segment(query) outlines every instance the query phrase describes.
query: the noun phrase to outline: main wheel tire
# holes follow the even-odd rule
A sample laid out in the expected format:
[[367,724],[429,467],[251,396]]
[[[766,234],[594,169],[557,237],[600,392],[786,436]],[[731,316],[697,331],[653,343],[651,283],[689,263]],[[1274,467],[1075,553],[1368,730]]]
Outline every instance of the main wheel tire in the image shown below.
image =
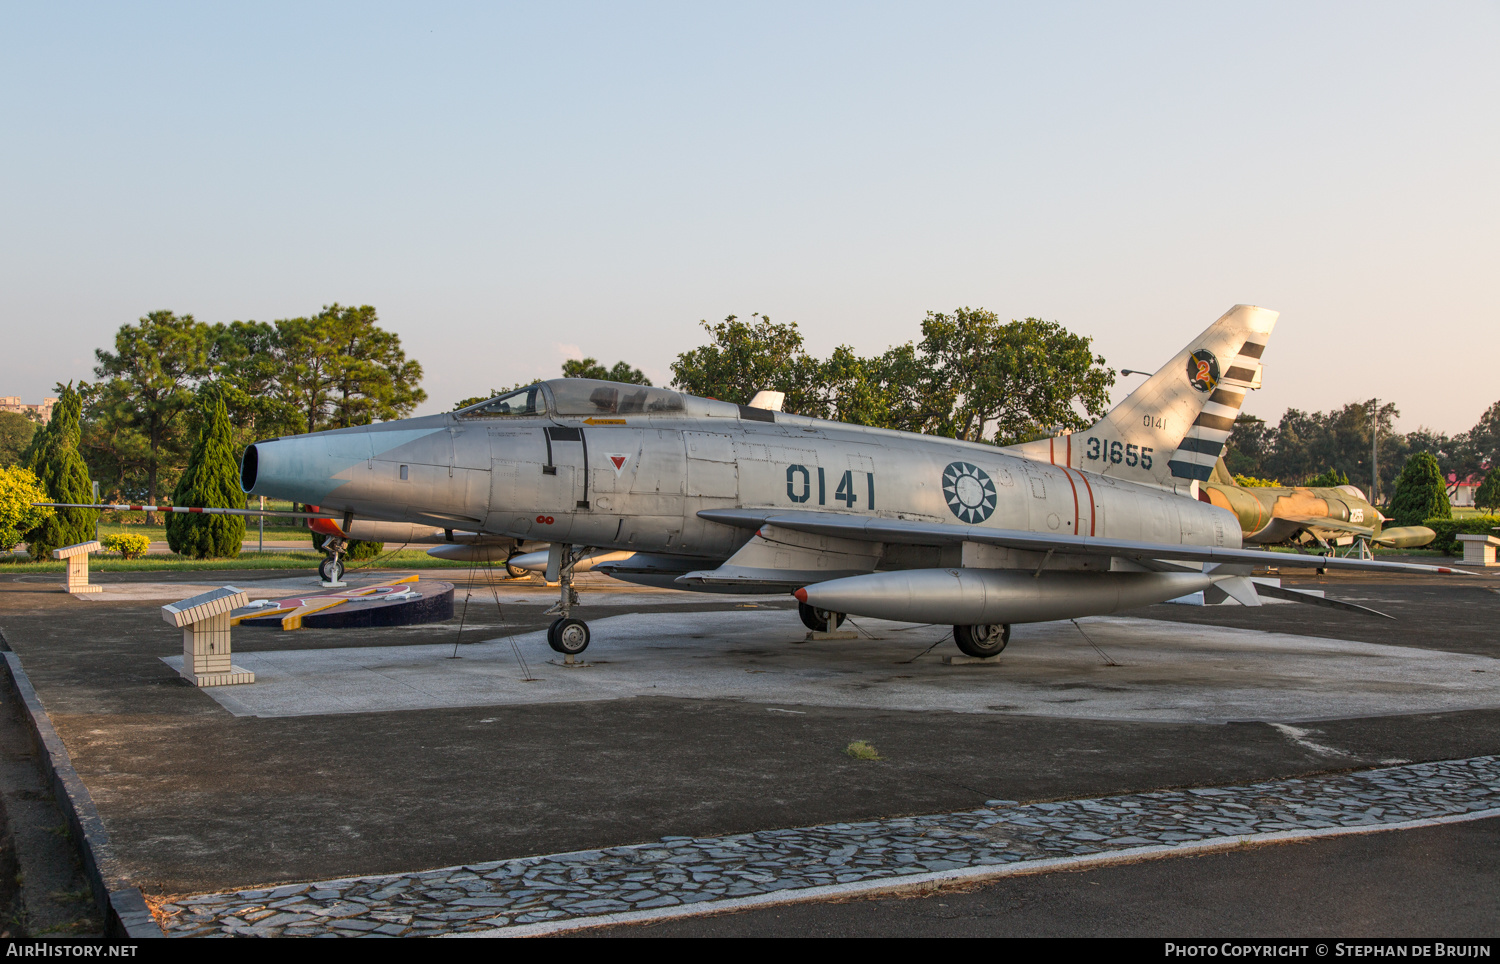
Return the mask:
[[570,617],[556,619],[548,629],[548,641],[551,648],[555,651],[568,656],[576,656],[586,650],[590,642],[590,632],[586,623],[582,620]]
[[829,632],[841,625],[846,618],[846,614],[832,612],[816,608],[806,603],[799,602],[798,607],[799,616],[806,627],[814,632]]
[[966,655],[977,658],[984,658],[997,655],[1004,650],[1009,640],[1011,629],[1010,624],[994,624],[990,625],[961,626],[956,624],[953,629],[954,638],[959,649]]
[[318,571],[322,581],[333,583],[339,582],[344,572],[344,566],[341,559],[336,558],[326,558],[319,564]]

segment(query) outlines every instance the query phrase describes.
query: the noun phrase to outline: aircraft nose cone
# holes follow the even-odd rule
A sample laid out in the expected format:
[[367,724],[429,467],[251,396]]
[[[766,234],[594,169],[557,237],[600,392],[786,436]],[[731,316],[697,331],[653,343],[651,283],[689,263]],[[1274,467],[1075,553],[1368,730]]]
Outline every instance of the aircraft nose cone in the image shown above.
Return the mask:
[[806,588],[799,588],[792,594],[799,602],[806,603],[808,594]]

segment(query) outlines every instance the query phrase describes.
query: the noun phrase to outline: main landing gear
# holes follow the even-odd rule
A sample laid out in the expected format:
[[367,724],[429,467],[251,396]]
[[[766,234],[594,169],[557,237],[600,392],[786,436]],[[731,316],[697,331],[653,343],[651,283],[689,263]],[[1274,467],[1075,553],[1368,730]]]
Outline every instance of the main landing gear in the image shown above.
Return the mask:
[[[572,616],[572,608],[580,602],[573,585],[574,565],[588,551],[586,547],[576,547],[564,544],[554,544],[552,551],[557,554],[556,574],[560,584],[560,602],[547,612],[560,614],[549,627],[547,635],[549,646],[555,651],[564,655],[566,663],[573,663],[575,657],[585,651],[590,642],[590,631],[586,622]],[[552,566],[549,559],[548,580],[552,578]]]
[[832,612],[816,608],[799,600],[798,607],[799,616],[806,627],[813,632],[832,632],[845,621],[846,614]]
[[992,624],[988,625],[962,626],[956,624],[953,628],[953,635],[958,648],[966,655],[977,658],[984,658],[998,655],[1006,647],[1012,630],[1009,624]]

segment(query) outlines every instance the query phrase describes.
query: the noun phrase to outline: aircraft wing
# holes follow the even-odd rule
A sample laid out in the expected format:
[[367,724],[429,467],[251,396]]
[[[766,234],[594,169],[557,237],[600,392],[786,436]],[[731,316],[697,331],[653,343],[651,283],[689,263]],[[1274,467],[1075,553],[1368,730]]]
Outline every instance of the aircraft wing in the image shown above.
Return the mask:
[[698,516],[708,521],[748,529],[758,529],[767,524],[784,529],[857,543],[924,545],[956,545],[968,542],[1042,552],[1055,551],[1153,561],[1163,560],[1238,565],[1288,566],[1301,564],[1320,568],[1415,573],[1473,574],[1449,567],[1325,556],[1305,557],[1253,549],[1167,544],[1072,535],[994,529],[985,527],[861,516],[805,510],[754,509],[713,509],[698,511]]
[[1317,534],[1324,532],[1358,536],[1372,539],[1375,535],[1375,529],[1332,519],[1325,516],[1286,516],[1281,517],[1298,524],[1302,527]]

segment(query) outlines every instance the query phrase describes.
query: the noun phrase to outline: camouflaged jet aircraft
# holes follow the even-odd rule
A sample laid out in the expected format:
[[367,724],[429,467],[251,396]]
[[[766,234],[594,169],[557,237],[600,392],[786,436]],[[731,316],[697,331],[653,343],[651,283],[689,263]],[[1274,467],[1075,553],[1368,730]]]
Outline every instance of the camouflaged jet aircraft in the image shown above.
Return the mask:
[[1316,546],[1331,551],[1333,547],[1357,545],[1364,556],[1371,544],[1391,548],[1413,548],[1427,545],[1435,539],[1436,531],[1424,526],[1384,527],[1385,518],[1366,498],[1362,490],[1350,484],[1333,487],[1248,487],[1237,484],[1221,458],[1216,464],[1209,480],[1201,485],[1199,498],[1233,512],[1239,521],[1245,542],[1263,545],[1287,543]]
[[[1003,650],[1013,623],[1104,614],[1213,588],[1253,607],[1263,594],[1365,612],[1361,607],[1248,581],[1251,566],[1286,562],[1286,557],[1244,547],[1235,514],[1192,497],[1207,451],[1227,430],[1239,383],[1249,384],[1237,359],[1257,359],[1275,313],[1238,305],[1090,431],[1072,437],[1073,455],[1055,461],[1026,446],[1013,449],[814,419],[643,386],[573,378],[541,382],[452,413],[256,442],[243,455],[242,484],[245,492],[317,505],[347,533],[356,519],[395,521],[550,544],[547,578],[560,582],[559,616],[547,633],[553,649],[572,655],[589,646],[589,627],[575,616],[574,565],[591,551],[631,553],[596,567],[621,580],[697,591],[794,594],[809,628],[832,629],[848,614],[952,625],[959,649],[981,658]],[[1417,572],[1454,572],[1444,567],[1330,558],[1329,567]]]

